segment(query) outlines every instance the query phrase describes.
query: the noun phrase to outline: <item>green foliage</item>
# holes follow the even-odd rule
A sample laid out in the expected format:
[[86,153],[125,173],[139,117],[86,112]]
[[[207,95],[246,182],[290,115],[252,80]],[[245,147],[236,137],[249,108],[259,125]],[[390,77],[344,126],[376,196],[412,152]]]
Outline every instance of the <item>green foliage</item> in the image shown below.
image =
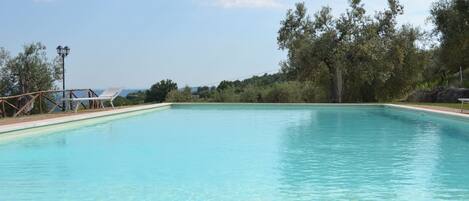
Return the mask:
[[16,57],[10,58],[9,54],[5,49],[0,49],[0,95],[3,96],[14,95],[31,92],[54,89],[54,81],[58,78],[57,73],[58,73],[51,62],[49,62],[46,56],[46,47],[40,43],[33,43],[24,46],[23,52],[20,52]]
[[2,96],[6,96],[9,94],[11,94],[12,88],[12,84],[10,84],[10,80],[7,75],[8,75],[8,73],[6,69],[6,66],[10,59],[9,53],[3,48],[0,48],[0,97]]
[[449,78],[449,73],[447,69],[441,63],[438,57],[439,57],[440,49],[438,48],[433,48],[423,52],[421,55],[423,60],[426,64],[421,75],[422,82],[418,83],[417,88],[424,88],[429,89],[433,88],[437,86],[447,86]]
[[288,103],[303,102],[301,95],[301,87],[299,83],[297,82],[285,82],[283,83],[277,83],[267,90],[265,95],[263,98],[263,102],[274,103]]
[[240,102],[255,103],[259,102],[263,102],[263,94],[264,88],[253,86],[255,85],[249,85],[243,89],[239,96],[240,100]]
[[440,51],[438,57],[441,62],[447,70],[447,74],[457,73],[460,67],[467,70],[469,67],[469,0],[439,0],[433,4],[431,11],[431,19],[435,26],[435,34],[439,34],[440,46]]
[[281,82],[286,80],[284,75],[281,73],[276,73],[274,74],[265,74],[261,76],[254,76],[250,78],[242,80],[229,81],[225,80],[220,83],[217,87],[217,90],[224,90],[228,88],[244,88],[250,86],[268,86],[278,82]]
[[141,104],[145,102],[146,94],[144,91],[136,91],[138,92],[133,92],[126,95],[128,96],[124,97],[129,101],[130,101],[130,103],[134,105],[137,104]]
[[202,99],[206,99],[209,98],[211,93],[213,89],[207,86],[202,86],[204,87],[198,87],[196,92],[195,95],[196,95],[200,98]]
[[[113,102],[114,106],[126,106],[143,104],[145,99],[145,92],[143,91],[138,91],[136,92],[128,93],[126,97],[120,96],[116,97]],[[111,105],[107,102],[106,101],[106,106],[110,106]]]
[[326,90],[322,88],[318,85],[313,82],[301,82],[303,83],[299,83],[301,87],[302,85],[301,92],[301,97],[303,102],[310,103],[327,102],[328,98],[327,90]]
[[255,86],[269,86],[275,83],[286,81],[285,77],[283,74],[279,73],[274,73],[276,74],[265,74],[261,76],[254,76],[250,78],[239,81],[239,85],[236,87],[245,87],[250,85]]
[[327,89],[328,100],[334,102],[364,102],[383,101],[401,97],[414,87],[425,64],[422,60],[422,51],[416,47],[415,43],[421,37],[421,33],[416,29],[410,26],[396,27],[396,17],[403,13],[403,7],[395,0],[388,0],[388,9],[382,12],[377,13],[374,17],[365,15],[365,10],[360,0],[350,1],[350,8],[338,18],[333,18],[330,8],[324,7],[311,18],[307,13],[304,3],[297,4],[295,10],[288,10],[285,20],[281,22],[278,39],[279,47],[284,50],[288,50],[288,60],[282,64],[282,70],[289,79],[314,82],[321,89]]
[[[123,106],[134,105],[136,105],[125,97],[119,96],[115,98],[113,102],[114,106],[118,107]],[[110,104],[106,102],[106,106],[110,106]]]
[[191,102],[195,100],[192,97],[191,88],[186,86],[182,91],[176,89],[169,92],[169,93],[166,100],[168,102]]
[[167,79],[168,80],[162,80],[156,84],[152,85],[150,89],[146,91],[145,102],[161,102],[165,101],[166,98],[168,93],[173,90],[177,90],[177,84],[175,83],[171,80]]
[[233,87],[229,87],[222,90],[218,90],[214,92],[212,97],[210,100],[210,101],[217,102],[238,102],[240,101],[240,97],[238,93],[236,93],[236,89]]
[[224,90],[216,90],[210,97],[207,101],[218,102],[236,102],[259,103],[291,103],[314,102],[324,102],[326,99],[326,95],[324,91],[312,82],[288,81],[278,82],[266,85],[258,85],[250,84],[246,86],[241,86],[237,88],[231,87]]
[[235,86],[235,83],[234,82],[223,80],[225,81],[220,82],[220,83],[217,88],[217,90],[221,91],[223,90],[227,90],[225,89],[231,88]]

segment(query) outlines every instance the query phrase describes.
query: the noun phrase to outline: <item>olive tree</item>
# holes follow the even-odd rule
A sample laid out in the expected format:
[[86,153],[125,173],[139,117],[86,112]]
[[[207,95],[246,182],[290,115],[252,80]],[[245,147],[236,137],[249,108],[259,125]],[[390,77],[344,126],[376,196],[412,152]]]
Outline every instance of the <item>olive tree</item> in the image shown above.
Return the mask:
[[40,43],[33,43],[24,46],[23,51],[16,56],[11,58],[6,50],[0,48],[0,93],[4,96],[9,95],[13,95],[44,90],[49,90],[54,88],[54,81],[60,78],[56,66],[48,60],[46,53],[46,47]]
[[278,33],[278,39],[279,49],[288,50],[288,59],[282,63],[282,70],[291,79],[313,82],[328,91],[330,102],[353,102],[389,100],[401,96],[411,89],[416,82],[423,67],[419,60],[421,52],[414,43],[420,38],[421,34],[417,29],[410,26],[397,27],[396,17],[403,13],[403,8],[397,0],[388,0],[388,8],[372,16],[367,15],[363,5],[360,0],[351,0],[349,9],[338,17],[333,16],[329,7],[324,7],[312,16],[308,15],[304,3],[297,3],[295,10],[288,10],[285,19],[281,21],[281,27]]
[[460,68],[464,69],[468,69],[469,65],[469,0],[439,0],[433,4],[431,11],[431,19],[435,26],[434,32],[438,37],[440,44],[440,48],[438,52],[438,58],[440,63],[444,66],[444,70],[440,70],[440,72],[444,78],[448,77],[448,74],[452,74],[458,72]]

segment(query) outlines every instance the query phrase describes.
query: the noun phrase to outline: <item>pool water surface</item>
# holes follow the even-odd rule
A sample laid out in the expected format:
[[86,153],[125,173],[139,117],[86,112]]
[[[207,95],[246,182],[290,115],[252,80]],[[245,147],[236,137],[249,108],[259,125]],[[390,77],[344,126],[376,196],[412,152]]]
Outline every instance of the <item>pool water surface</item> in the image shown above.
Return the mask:
[[229,201],[234,200],[389,200],[469,200],[469,120],[454,118],[427,113],[382,106],[304,106],[207,104],[203,105],[174,105],[167,109],[63,131],[0,143],[0,200],[34,200],[39,201],[62,200],[116,200],[123,201],[160,200],[164,201],[203,200]]

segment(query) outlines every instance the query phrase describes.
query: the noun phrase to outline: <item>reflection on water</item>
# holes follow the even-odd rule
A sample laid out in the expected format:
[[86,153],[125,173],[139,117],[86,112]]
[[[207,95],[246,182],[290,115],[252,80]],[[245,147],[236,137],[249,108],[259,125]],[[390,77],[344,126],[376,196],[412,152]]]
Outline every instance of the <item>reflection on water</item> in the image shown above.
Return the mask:
[[[464,133],[460,132],[464,127],[436,124],[429,121],[418,121],[419,117],[410,115],[398,116],[389,111],[356,112],[316,111],[309,116],[296,123],[292,123],[285,128],[282,137],[282,147],[279,165],[280,181],[279,191],[286,200],[347,199],[380,199],[421,200],[448,199],[447,195],[456,192],[461,192],[456,198],[469,198],[469,185],[465,180],[462,185],[465,189],[453,189],[442,183],[441,178],[450,177],[461,182],[460,175],[445,174],[440,168],[442,164],[455,162],[447,161],[448,157],[443,150],[453,149],[447,146],[455,140],[460,144]],[[456,165],[452,169],[462,170],[464,166]],[[465,164],[469,164],[468,158],[461,158]],[[441,137],[450,137],[443,143]]]

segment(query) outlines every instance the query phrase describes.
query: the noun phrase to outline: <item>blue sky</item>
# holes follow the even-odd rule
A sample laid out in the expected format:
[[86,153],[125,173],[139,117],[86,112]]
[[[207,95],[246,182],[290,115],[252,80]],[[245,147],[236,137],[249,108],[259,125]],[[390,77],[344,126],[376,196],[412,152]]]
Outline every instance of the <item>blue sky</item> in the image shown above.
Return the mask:
[[[5,47],[14,55],[27,43],[39,41],[48,47],[48,55],[51,59],[56,56],[55,48],[58,44],[71,46],[71,54],[66,60],[67,88],[103,88],[113,86],[129,88],[147,88],[153,83],[162,79],[170,78],[182,86],[216,85],[220,80],[229,79],[244,78],[265,72],[276,72],[279,68],[278,63],[285,58],[285,53],[277,49],[276,38],[280,20],[284,17],[287,9],[292,7],[296,1],[288,0],[132,0],[0,0],[0,17],[2,21],[0,31],[0,47]],[[400,0],[405,7],[405,14],[398,19],[400,23],[411,23],[427,30],[433,28],[426,22],[432,0]],[[344,11],[347,6],[347,0],[305,0],[311,14],[325,5],[330,6],[336,14]],[[372,12],[385,8],[387,0],[364,0],[367,9]]]

